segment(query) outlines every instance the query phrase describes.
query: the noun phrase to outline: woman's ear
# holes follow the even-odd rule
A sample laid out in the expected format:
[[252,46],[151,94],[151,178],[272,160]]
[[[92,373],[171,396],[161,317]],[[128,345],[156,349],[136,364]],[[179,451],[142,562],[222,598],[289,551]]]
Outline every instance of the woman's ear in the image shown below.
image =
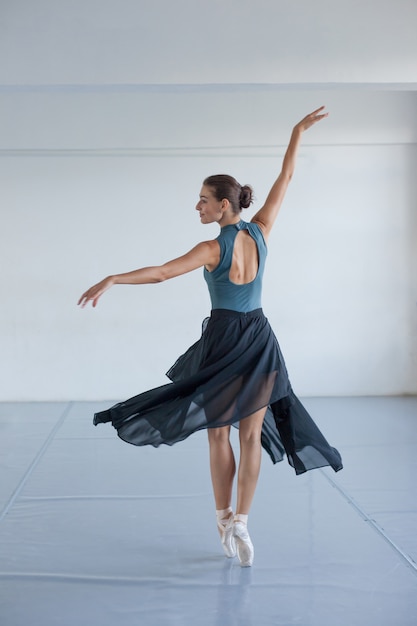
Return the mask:
[[222,212],[226,212],[230,206],[230,202],[228,199],[224,198],[221,202],[221,208]]

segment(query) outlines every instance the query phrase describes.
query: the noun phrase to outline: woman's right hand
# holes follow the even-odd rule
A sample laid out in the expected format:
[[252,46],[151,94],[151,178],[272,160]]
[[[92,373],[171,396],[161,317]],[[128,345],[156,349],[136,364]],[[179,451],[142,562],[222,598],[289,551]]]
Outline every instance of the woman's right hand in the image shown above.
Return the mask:
[[317,109],[303,118],[294,128],[294,130],[298,130],[301,132],[303,132],[319,121],[323,119],[328,116],[328,113],[323,113],[325,106],[322,106]]
[[98,300],[104,292],[114,285],[114,280],[112,276],[109,276],[87,290],[81,297],[77,303],[83,308],[87,305],[89,301],[92,301],[92,306],[95,307]]
[[252,219],[252,221],[258,223],[262,230],[265,238],[268,237],[276,218],[280,208],[290,181],[294,172],[297,154],[302,134],[306,130],[329,115],[324,109],[323,105],[306,116],[294,126],[288,147],[285,154],[280,174],[274,183],[263,206]]

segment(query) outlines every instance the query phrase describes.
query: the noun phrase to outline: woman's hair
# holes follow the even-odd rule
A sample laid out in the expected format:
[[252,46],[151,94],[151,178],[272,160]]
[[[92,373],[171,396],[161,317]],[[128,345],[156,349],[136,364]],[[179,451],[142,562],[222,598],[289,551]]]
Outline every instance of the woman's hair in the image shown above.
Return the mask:
[[204,180],[203,185],[210,187],[213,191],[215,198],[219,201],[226,199],[230,202],[233,211],[236,215],[244,208],[248,208],[253,201],[253,189],[248,185],[241,186],[236,179],[231,176],[223,174],[209,176]]

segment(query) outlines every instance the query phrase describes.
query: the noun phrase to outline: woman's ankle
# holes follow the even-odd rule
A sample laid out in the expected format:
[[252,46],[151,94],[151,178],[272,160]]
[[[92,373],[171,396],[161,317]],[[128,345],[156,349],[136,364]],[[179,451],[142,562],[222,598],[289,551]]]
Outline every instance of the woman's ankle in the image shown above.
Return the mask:
[[217,509],[216,512],[216,518],[218,522],[224,525],[233,517],[233,511],[231,506],[230,506],[225,509]]

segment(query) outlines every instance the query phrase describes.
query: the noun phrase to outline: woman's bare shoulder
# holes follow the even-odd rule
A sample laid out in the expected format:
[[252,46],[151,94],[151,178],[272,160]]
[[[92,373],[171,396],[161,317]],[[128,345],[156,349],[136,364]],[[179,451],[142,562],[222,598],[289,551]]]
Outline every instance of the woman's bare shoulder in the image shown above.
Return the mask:
[[268,230],[264,224],[256,218],[256,215],[255,217],[251,219],[250,223],[252,224],[256,224],[259,228],[259,230],[260,230],[264,240],[267,242],[268,234],[269,234]]

